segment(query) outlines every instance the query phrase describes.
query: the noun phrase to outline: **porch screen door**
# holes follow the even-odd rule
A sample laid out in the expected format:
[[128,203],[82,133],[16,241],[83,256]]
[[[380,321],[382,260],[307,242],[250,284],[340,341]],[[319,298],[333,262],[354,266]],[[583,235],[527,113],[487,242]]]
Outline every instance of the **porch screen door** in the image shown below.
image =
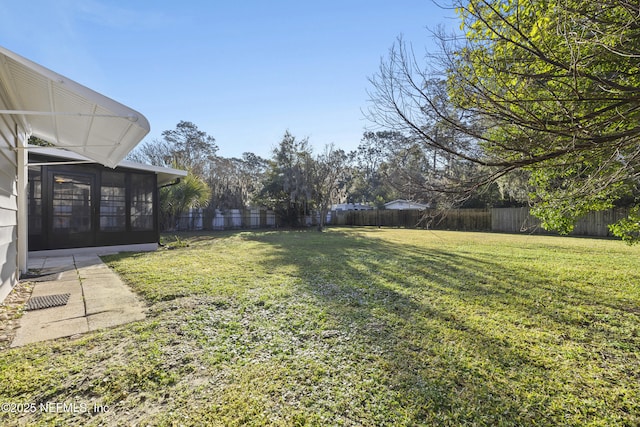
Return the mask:
[[51,208],[51,237],[55,246],[62,247],[75,247],[92,245],[95,239],[93,215],[92,215],[95,202],[93,189],[95,182],[94,176],[87,175],[53,172],[51,183],[52,187]]

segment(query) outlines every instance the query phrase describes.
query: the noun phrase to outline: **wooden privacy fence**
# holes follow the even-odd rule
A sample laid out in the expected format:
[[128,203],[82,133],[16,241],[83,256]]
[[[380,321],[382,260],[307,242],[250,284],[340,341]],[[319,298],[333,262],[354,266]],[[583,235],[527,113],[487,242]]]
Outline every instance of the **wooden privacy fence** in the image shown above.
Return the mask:
[[[356,226],[378,226],[468,231],[488,231],[510,233],[545,234],[557,234],[543,229],[539,219],[530,214],[528,207],[520,208],[462,209],[454,209],[443,212],[429,209],[425,210],[380,210],[358,211],[333,211],[327,223],[331,225]],[[584,236],[612,237],[607,225],[614,223],[628,215],[629,209],[619,208],[596,212],[591,212],[578,220],[571,235]]]
[[[488,231],[508,233],[545,234],[557,234],[543,229],[539,219],[531,215],[528,207],[516,208],[466,209],[454,209],[443,212],[434,209],[420,210],[386,210],[332,211],[327,215],[326,224],[336,226],[372,226],[395,227],[466,231]],[[209,218],[202,210],[191,210],[176,223],[174,230],[218,230],[272,228],[280,226],[278,217],[274,212],[265,208],[245,208],[245,209],[216,210]],[[591,212],[578,220],[571,235],[583,236],[612,237],[608,226],[629,215],[629,209],[619,208],[596,212]],[[313,213],[300,219],[300,223],[314,227],[319,221],[319,213]]]
[[[491,230],[495,232],[516,233],[557,234],[542,229],[541,222],[537,217],[531,215],[527,207],[521,208],[499,208],[491,209]],[[625,208],[617,208],[603,211],[591,212],[587,214],[578,220],[571,235],[580,236],[609,237],[613,236],[609,230],[608,226],[629,215],[629,209]]]
[[333,225],[364,226],[380,226],[414,228],[445,229],[468,231],[491,231],[491,217],[488,209],[466,209],[450,210],[445,213],[435,210],[390,210],[332,211],[328,224]]

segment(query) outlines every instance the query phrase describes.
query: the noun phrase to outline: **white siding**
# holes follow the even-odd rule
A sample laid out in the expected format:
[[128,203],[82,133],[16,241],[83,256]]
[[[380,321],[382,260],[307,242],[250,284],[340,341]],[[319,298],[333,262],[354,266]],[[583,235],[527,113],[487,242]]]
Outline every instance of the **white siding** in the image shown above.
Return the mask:
[[[0,271],[0,302],[4,300],[18,280],[17,256],[17,209],[17,199],[18,195],[17,186],[17,156],[15,151],[16,137],[16,125],[11,116],[7,115],[0,115],[0,260],[2,267]],[[0,108],[7,109],[4,104],[0,92]]]

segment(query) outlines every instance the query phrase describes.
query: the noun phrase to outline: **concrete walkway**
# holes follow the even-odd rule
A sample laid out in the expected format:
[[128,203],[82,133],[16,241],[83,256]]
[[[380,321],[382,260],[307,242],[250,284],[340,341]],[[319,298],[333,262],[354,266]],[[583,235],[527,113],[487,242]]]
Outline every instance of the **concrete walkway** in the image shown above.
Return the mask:
[[65,294],[70,294],[67,304],[63,306],[27,311],[21,317],[20,326],[10,347],[16,347],[36,342],[71,336],[144,319],[146,307],[113,271],[108,268],[96,254],[83,253],[63,256],[30,256],[28,268],[30,272],[37,272],[41,279],[35,279],[31,297]]

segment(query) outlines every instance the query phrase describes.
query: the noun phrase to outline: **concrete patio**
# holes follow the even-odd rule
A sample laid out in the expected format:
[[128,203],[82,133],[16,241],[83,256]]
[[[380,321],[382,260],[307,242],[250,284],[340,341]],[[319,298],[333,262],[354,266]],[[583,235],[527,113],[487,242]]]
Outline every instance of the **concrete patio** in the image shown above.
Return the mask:
[[35,273],[33,291],[30,298],[64,294],[70,294],[67,303],[61,306],[25,311],[20,321],[20,325],[10,347],[17,347],[36,342],[71,336],[144,319],[146,307],[141,301],[115,273],[102,262],[97,253],[80,252],[66,255],[42,255],[30,256],[28,266],[30,273]]

